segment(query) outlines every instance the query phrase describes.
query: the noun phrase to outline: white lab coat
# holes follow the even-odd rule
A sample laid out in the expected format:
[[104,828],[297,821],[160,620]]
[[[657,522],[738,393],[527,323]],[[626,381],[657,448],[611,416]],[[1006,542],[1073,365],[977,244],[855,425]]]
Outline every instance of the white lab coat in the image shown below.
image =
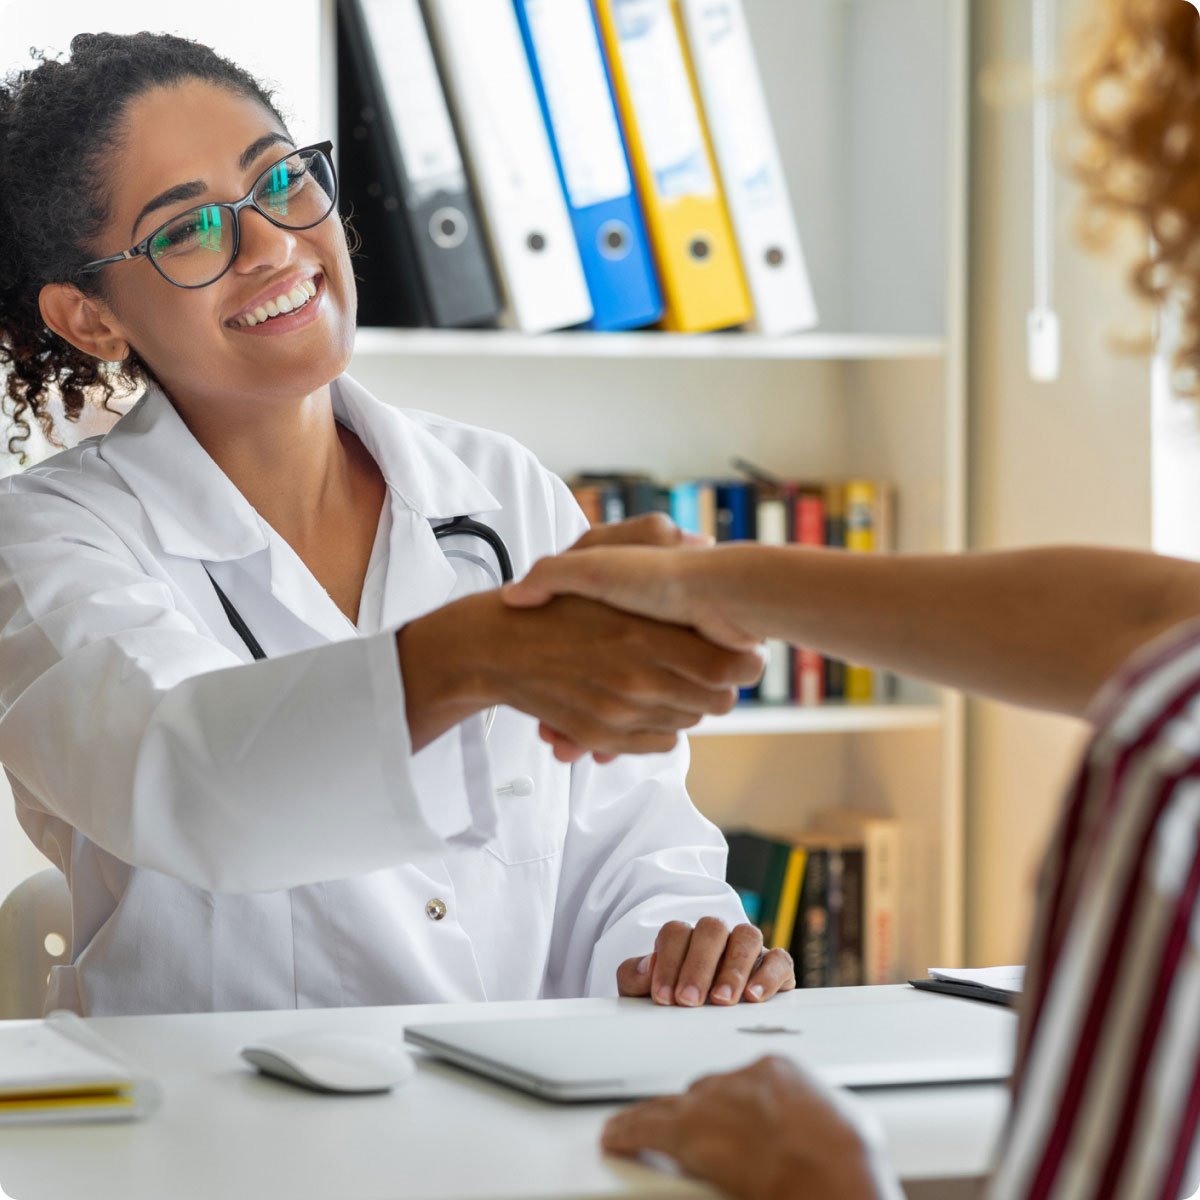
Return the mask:
[[[163,393],[154,387],[113,430],[0,483],[0,749],[25,831],[70,881],[74,915],[72,963],[54,968],[48,1005],[104,1014],[383,1004],[612,994],[619,961],[648,951],[662,922],[713,914],[732,924],[742,918],[739,900],[723,881],[726,848],[718,831],[694,810],[685,792],[686,750],[605,765],[559,765],[524,714],[501,708],[485,749],[478,716],[413,754],[394,634],[398,626],[488,583],[479,568],[443,554],[429,523],[470,513],[504,537],[518,578],[537,558],[569,547],[587,525],[564,485],[508,437],[380,403],[345,375],[332,388],[335,416],[358,433],[389,485],[356,628],[195,440]],[[256,663],[219,606],[207,566],[269,656]],[[533,794],[497,793],[506,783],[530,780]],[[459,546],[488,558],[478,541]]]

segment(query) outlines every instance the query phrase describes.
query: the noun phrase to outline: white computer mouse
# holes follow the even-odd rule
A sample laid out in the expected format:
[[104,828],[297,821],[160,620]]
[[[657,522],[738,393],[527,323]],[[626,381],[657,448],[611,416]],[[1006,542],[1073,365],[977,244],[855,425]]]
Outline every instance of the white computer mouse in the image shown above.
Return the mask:
[[357,1034],[312,1031],[285,1035],[261,1040],[241,1048],[240,1055],[263,1073],[320,1092],[363,1093],[387,1091],[411,1078],[415,1072],[415,1062],[407,1050],[386,1040]]

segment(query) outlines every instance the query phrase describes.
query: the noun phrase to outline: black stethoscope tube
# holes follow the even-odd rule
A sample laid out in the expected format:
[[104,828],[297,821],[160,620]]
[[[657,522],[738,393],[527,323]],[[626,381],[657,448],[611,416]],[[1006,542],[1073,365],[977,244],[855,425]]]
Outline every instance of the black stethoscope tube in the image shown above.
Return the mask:
[[[502,583],[512,582],[513,576],[512,562],[503,539],[490,527],[467,516],[459,516],[447,524],[436,528],[433,533],[438,541],[446,537],[459,535],[477,537],[486,543],[495,555],[499,566]],[[255,660],[261,660],[267,657],[261,646],[235,607],[205,567],[231,626],[243,641]]]

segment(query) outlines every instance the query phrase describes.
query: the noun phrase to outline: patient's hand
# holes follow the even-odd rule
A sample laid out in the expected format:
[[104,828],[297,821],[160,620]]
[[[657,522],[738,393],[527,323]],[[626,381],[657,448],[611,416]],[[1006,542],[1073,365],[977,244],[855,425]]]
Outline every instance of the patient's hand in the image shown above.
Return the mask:
[[766,1058],[736,1073],[699,1079],[684,1095],[664,1097],[630,1107],[610,1119],[601,1142],[607,1152],[631,1156],[650,1150],[674,1159],[689,1175],[711,1182],[725,1195],[742,1200],[781,1200],[793,1197],[818,1197],[822,1200],[900,1200],[902,1193],[894,1174],[884,1159],[881,1134],[845,1093],[837,1092],[783,1058]]
[[682,921],[669,922],[660,929],[652,952],[641,958],[630,958],[621,964],[617,972],[618,991],[621,996],[650,996],[657,1004],[691,1006],[704,1004],[733,1005],[741,1001],[760,1002],[796,986],[792,959],[784,949],[773,949],[764,953],[762,934],[754,925],[740,924],[731,933],[720,919],[706,916],[694,928]]

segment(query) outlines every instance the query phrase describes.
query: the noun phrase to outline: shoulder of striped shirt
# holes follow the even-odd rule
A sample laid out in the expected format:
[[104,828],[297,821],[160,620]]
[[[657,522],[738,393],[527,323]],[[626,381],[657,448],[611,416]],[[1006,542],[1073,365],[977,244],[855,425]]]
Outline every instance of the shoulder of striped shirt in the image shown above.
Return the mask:
[[1038,913],[1034,991],[1027,995],[1016,1109],[991,1195],[995,1196],[1178,1197],[1200,1118],[1200,956],[1193,942],[1200,888],[1200,622],[1188,622],[1139,652],[1106,690],[1107,720],[1097,731],[1070,802],[1079,809],[1060,831],[1054,885],[1042,892],[1048,908]]

